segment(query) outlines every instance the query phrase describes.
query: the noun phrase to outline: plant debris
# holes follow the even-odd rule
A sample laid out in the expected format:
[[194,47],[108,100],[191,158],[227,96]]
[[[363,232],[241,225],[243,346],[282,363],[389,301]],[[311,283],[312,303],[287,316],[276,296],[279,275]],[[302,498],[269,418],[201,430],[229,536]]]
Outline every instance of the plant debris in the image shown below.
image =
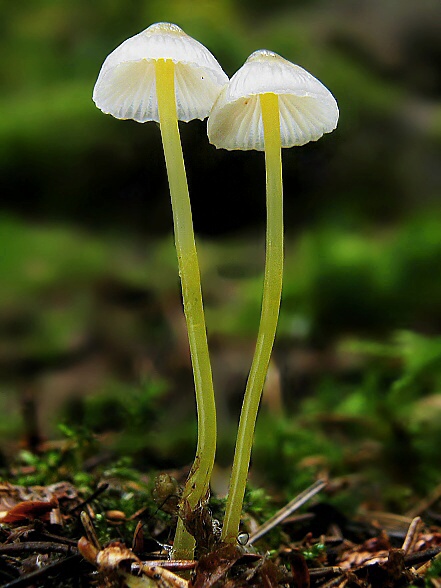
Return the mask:
[[[31,587],[97,586],[105,588],[233,588],[258,587],[329,588],[333,587],[388,588],[414,587],[439,588],[441,573],[441,528],[432,522],[430,514],[439,503],[430,501],[431,511],[412,518],[377,512],[351,518],[339,517],[338,510],[323,503],[311,507],[306,515],[292,516],[279,523],[281,540],[276,548],[260,539],[255,545],[224,545],[214,535],[211,513],[206,507],[189,523],[201,547],[197,560],[181,561],[169,560],[170,545],[159,541],[171,536],[177,515],[150,510],[155,501],[142,493],[146,506],[131,515],[121,510],[108,508],[111,483],[102,484],[86,498],[72,483],[62,482],[48,486],[27,487],[4,482],[0,485],[0,581],[3,588]],[[123,528],[130,523],[135,524],[132,539],[101,541],[110,537],[124,537]],[[180,490],[163,475],[159,480],[168,480],[173,493]],[[119,501],[128,487],[121,481]],[[145,519],[146,509],[150,512],[149,521]],[[159,500],[156,483],[155,499]],[[108,526],[105,533],[102,528],[104,524]]]

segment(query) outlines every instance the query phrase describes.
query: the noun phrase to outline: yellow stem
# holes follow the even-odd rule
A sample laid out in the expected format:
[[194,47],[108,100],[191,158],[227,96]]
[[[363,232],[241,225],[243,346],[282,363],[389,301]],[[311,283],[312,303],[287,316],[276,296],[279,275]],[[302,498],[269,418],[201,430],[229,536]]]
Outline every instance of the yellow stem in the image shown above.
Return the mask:
[[260,95],[264,135],[266,171],[267,213],[266,258],[261,316],[255,351],[246,387],[240,418],[222,536],[223,541],[234,543],[238,533],[252,447],[256,419],[276,332],[281,298],[283,270],[283,196],[280,127],[278,96],[272,93]]
[[[173,214],[175,242],[177,253],[183,300],[195,385],[198,425],[198,436],[195,460],[184,490],[183,498],[193,510],[207,495],[216,451],[216,415],[214,394],[203,307],[199,268],[194,236],[190,201],[177,118],[174,80],[175,66],[171,60],[156,60],[156,87],[161,133],[169,184]],[[174,546],[174,554],[176,558],[191,557],[194,542],[179,519]]]

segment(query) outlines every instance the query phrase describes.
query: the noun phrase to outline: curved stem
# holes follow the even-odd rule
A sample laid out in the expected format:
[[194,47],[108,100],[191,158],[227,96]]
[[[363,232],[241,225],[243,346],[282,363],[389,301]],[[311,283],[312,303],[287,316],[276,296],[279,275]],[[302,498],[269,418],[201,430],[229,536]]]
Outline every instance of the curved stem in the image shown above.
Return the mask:
[[278,98],[276,94],[269,93],[260,95],[264,135],[266,169],[267,215],[266,256],[261,316],[255,352],[246,387],[240,418],[222,536],[223,540],[230,543],[235,542],[238,532],[250,460],[255,424],[261,396],[264,385],[277,327],[281,296],[283,271],[283,196],[280,128]]
[[[177,253],[183,300],[195,385],[198,425],[198,440],[195,460],[184,490],[183,499],[192,509],[206,498],[216,450],[216,410],[202,299],[199,268],[194,236],[190,201],[177,118],[174,81],[175,66],[171,60],[156,60],[156,87],[161,133],[169,184],[173,213],[175,244]],[[194,543],[179,521],[174,550],[179,557]]]

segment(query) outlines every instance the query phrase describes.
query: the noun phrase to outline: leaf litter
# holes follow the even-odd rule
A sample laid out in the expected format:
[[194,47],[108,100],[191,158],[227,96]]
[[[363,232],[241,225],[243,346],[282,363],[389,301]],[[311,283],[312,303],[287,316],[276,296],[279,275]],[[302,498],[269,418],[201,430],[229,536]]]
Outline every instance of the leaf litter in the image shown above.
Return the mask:
[[[168,497],[164,497],[165,513],[158,509],[152,497],[140,492],[146,506],[130,514],[122,509],[109,509],[108,495],[113,492],[115,502],[123,503],[129,487],[134,494],[134,484],[121,483],[119,497],[109,483],[100,483],[95,491],[85,497],[84,490],[68,482],[29,487],[2,481],[0,487],[0,582],[4,588],[51,586],[96,586],[106,588],[233,588],[258,587],[329,588],[333,587],[392,588],[405,586],[439,588],[441,569],[441,538],[440,517],[436,513],[440,497],[435,493],[420,505],[425,509],[412,518],[391,513],[373,512],[348,519],[325,502],[310,506],[305,514],[294,515],[292,504],[305,502],[304,496],[312,497],[314,488],[326,489],[325,481],[318,481],[249,535],[244,533],[237,545],[227,545],[220,542],[219,524],[205,503],[188,517],[187,526],[194,533],[196,541],[196,560],[171,560],[169,539],[176,521],[176,509],[170,508]],[[279,545],[269,547],[261,528],[279,531]],[[134,529],[131,537],[123,529],[130,520]],[[177,486],[167,476],[170,492],[177,492]],[[103,524],[109,528],[103,533]]]

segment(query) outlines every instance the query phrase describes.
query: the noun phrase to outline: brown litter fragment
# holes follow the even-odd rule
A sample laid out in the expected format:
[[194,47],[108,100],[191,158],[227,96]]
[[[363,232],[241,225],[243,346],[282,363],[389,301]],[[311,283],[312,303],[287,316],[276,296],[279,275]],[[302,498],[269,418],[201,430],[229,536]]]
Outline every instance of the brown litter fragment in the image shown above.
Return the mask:
[[130,588],[188,588],[188,581],[157,564],[144,563],[128,548],[120,542],[113,542],[107,547],[98,551],[84,536],[78,543],[79,552],[90,562],[95,565],[101,577],[101,585],[124,585]]
[[[13,507],[1,518],[1,522],[9,524],[18,523],[22,523],[26,521],[31,521],[39,518],[45,520],[49,520],[51,511],[58,507],[58,502],[56,498],[53,498],[49,501],[32,501],[20,502]],[[60,517],[57,517],[56,521],[60,521]]]

